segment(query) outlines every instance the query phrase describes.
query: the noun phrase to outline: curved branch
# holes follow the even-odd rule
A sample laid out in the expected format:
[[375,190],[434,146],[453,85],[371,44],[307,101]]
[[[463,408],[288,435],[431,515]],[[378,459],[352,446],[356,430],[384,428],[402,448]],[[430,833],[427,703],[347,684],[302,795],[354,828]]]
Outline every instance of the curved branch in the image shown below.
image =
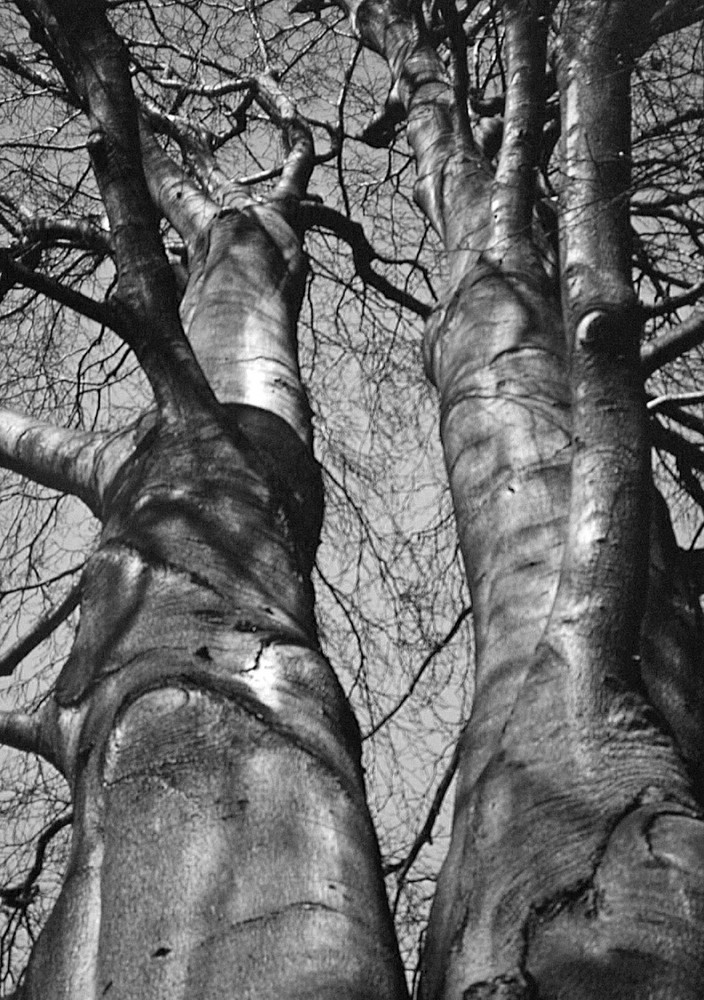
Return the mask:
[[38,837],[34,861],[28,873],[21,883],[0,889],[0,900],[4,905],[19,908],[23,907],[30,901],[32,888],[41,873],[47,848],[52,839],[63,829],[73,822],[73,813],[69,812],[54,820],[46,827]]
[[272,120],[282,131],[287,152],[280,179],[275,188],[275,199],[284,200],[293,199],[296,205],[304,198],[315,161],[314,145],[311,130],[298,113],[295,104],[282,90],[270,73],[259,75],[257,82],[256,100]]
[[424,319],[428,319],[433,308],[409,293],[395,286],[384,277],[376,273],[371,266],[372,261],[381,259],[368,240],[361,224],[353,221],[330,207],[310,202],[301,204],[301,218],[304,228],[319,227],[329,230],[349,245],[352,252],[356,273],[367,284],[374,288],[391,301],[411,310]]
[[46,246],[68,243],[78,248],[91,251],[102,256],[113,256],[113,247],[110,235],[86,219],[73,220],[54,217],[37,216],[27,218],[23,221],[22,232],[25,239]]
[[141,158],[138,106],[132,89],[127,48],[109,23],[104,3],[85,3],[75,0],[18,0],[18,5],[66,83],[87,114],[92,128],[87,142],[93,169],[110,224],[118,276],[113,309],[119,317],[118,334],[133,348],[152,387],[160,410],[171,418],[190,421],[195,411],[212,411],[217,403],[183,332],[178,313],[179,299],[174,278],[160,236],[157,216],[148,189]]
[[77,583],[69,592],[60,604],[47,615],[39,619],[30,632],[25,635],[0,658],[0,676],[9,676],[24,658],[43,642],[66,620],[79,603],[81,594],[81,584]]
[[18,284],[35,291],[102,325],[107,326],[119,333],[120,321],[110,305],[98,302],[20,263],[5,249],[0,249],[0,274],[4,285]]

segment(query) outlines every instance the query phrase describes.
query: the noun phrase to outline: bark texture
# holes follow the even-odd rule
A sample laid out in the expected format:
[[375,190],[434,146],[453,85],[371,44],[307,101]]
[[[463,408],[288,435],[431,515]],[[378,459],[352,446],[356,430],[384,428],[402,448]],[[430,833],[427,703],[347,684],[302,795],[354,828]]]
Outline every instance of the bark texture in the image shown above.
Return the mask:
[[[134,348],[154,390],[156,407],[125,432],[104,436],[64,433],[13,416],[0,443],[6,465],[83,497],[102,521],[102,537],[83,574],[80,625],[73,648],[41,716],[41,732],[19,725],[13,741],[32,745],[60,766],[72,788],[74,823],[69,864],[58,902],[34,949],[20,994],[23,999],[150,1000],[245,998],[403,998],[406,991],[364,790],[357,725],[330,665],[318,649],[310,578],[322,520],[322,485],[311,445],[310,413],[299,375],[295,331],[306,271],[295,217],[313,162],[310,136],[277,91],[270,110],[285,131],[288,156],[280,183],[267,204],[255,203],[235,191],[228,208],[184,178],[139,118],[130,87],[127,58],[99,3],[22,0],[18,5],[92,122],[91,156],[112,229],[118,280],[112,307],[116,330]],[[190,275],[181,308],[160,241],[155,206],[180,230],[190,249]]]
[[106,497],[104,535],[84,574],[81,622],[76,643],[55,690],[57,739],[62,741],[61,762],[73,785],[75,820],[70,862],[62,894],[33,954],[23,997],[221,997],[235,989],[238,996],[356,997],[403,996],[403,985],[379,869],[378,851],[365,804],[357,727],[330,667],[316,647],[309,578],[321,501],[318,474],[310,453],[280,417],[235,404],[225,409],[222,423],[174,429],[146,419],[136,452],[120,471]]
[[[545,29],[551,5],[523,0],[502,3],[507,85],[503,141],[495,173],[466,127],[433,47],[404,5],[367,1],[349,5],[362,41],[385,57],[408,115],[409,138],[418,166],[417,200],[442,238],[451,260],[449,288],[426,330],[426,360],[440,397],[442,438],[473,604],[477,654],[475,703],[463,743],[451,846],[442,871],[426,939],[420,992],[423,999],[696,997],[704,990],[704,836],[700,800],[702,674],[700,618],[676,565],[671,528],[650,483],[649,450],[638,348],[640,317],[630,284],[628,223],[631,56],[646,44],[635,6],[572,0],[557,7],[558,83],[561,104],[560,285],[537,220],[535,182],[545,83]],[[652,522],[650,557],[642,531]]]

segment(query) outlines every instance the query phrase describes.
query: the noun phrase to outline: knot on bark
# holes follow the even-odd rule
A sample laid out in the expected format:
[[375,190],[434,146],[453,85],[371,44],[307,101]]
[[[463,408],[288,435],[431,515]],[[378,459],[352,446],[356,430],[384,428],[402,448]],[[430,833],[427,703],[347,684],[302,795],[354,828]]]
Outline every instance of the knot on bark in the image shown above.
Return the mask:
[[613,356],[621,356],[637,347],[642,323],[642,310],[636,301],[622,305],[614,305],[610,303],[600,303],[592,305],[582,312],[575,325],[575,346],[593,353],[607,354]]

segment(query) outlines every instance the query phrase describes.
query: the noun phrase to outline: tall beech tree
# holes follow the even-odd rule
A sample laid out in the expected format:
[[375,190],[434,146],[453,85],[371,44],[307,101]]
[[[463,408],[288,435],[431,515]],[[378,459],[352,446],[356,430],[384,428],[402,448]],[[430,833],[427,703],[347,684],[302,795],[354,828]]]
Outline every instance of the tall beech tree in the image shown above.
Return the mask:
[[[14,0],[16,44],[0,51],[0,66],[42,109],[67,108],[58,127],[90,156],[91,182],[80,160],[62,176],[67,212],[42,218],[0,193],[7,244],[1,259],[5,295],[28,289],[117,337],[146,379],[144,409],[129,421],[69,430],[8,408],[0,411],[0,463],[12,473],[83,500],[102,526],[79,583],[1,662],[6,674],[80,604],[80,623],[63,668],[35,711],[0,716],[3,742],[44,756],[65,776],[72,794],[72,838],[63,885],[17,992],[20,998],[405,997],[406,987],[364,788],[358,723],[317,639],[311,580],[323,515],[321,475],[313,453],[311,411],[300,373],[296,328],[306,292],[305,237],[316,266],[322,232],[348,244],[355,276],[389,305],[377,315],[351,310],[360,327],[350,349],[366,353],[365,323],[392,327],[398,308],[424,321],[423,357],[440,400],[440,433],[473,612],[474,698],[468,722],[414,846],[385,871],[405,876],[427,838],[455,767],[457,783],[451,838],[424,936],[417,993],[425,1000],[699,997],[704,989],[704,682],[699,594],[704,584],[694,527],[678,527],[680,549],[664,494],[702,506],[696,355],[704,335],[700,155],[703,5],[692,0],[505,0],[408,6],[403,0],[345,0],[343,11],[306,0],[265,20],[267,5]],[[352,137],[386,162],[397,214],[378,213],[378,250],[360,220],[378,188],[347,150]],[[255,49],[227,76],[223,53],[237,65],[237,24],[249,24]],[[373,117],[349,96],[358,95],[392,85],[384,108]],[[412,697],[431,652],[396,706],[367,728],[375,733]],[[230,148],[239,140],[259,170],[243,179]],[[196,59],[184,26],[218,40]],[[460,607],[434,651],[459,635],[469,609]],[[61,276],[50,271],[58,245],[75,254]],[[271,128],[280,136],[282,155],[269,165]],[[106,218],[77,211],[92,198]],[[401,364],[394,341],[384,365]],[[347,322],[328,309],[321,325]],[[320,268],[346,267],[331,253]]]

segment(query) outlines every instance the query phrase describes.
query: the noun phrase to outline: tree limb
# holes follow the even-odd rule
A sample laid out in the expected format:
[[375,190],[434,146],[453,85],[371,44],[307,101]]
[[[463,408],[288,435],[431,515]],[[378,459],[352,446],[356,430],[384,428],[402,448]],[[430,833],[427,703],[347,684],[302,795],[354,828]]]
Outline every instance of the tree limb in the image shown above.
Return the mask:
[[372,261],[381,259],[368,240],[361,224],[350,219],[330,207],[310,202],[304,202],[301,206],[301,218],[305,229],[316,226],[329,230],[349,245],[352,252],[354,265],[358,276],[367,284],[374,288],[391,301],[411,310],[425,320],[431,315],[432,307],[407,292],[394,286],[384,277],[373,270]]
[[642,345],[640,354],[641,358],[641,367],[644,377],[650,376],[653,372],[679,357],[688,351],[704,342],[704,311],[700,310],[694,313],[677,326],[669,330],[650,341]]
[[11,675],[20,662],[53,633],[69,616],[79,603],[81,594],[81,583],[72,588],[60,604],[49,613],[38,620],[32,629],[8,650],[0,659],[0,676],[7,676]]
[[7,250],[0,248],[0,272],[4,284],[9,286],[17,284],[35,291],[63,305],[103,326],[107,326],[119,333],[121,325],[119,318],[109,304],[101,303],[30,268],[17,261]]
[[421,829],[418,833],[406,858],[399,865],[386,866],[384,874],[396,873],[396,879],[399,890],[424,845],[431,841],[432,831],[458,766],[461,754],[462,734],[457,741],[450,761],[436,790],[427,816]]
[[185,241],[191,252],[198,236],[218,213],[218,205],[188,178],[184,170],[162,149],[146,119],[140,117],[140,137],[143,163],[149,191],[154,204]]
[[18,6],[81,106],[86,110],[91,127],[88,145],[93,169],[110,224],[118,276],[113,309],[121,314],[116,332],[133,348],[153,389],[159,409],[167,416],[190,421],[197,410],[212,409],[217,403],[184,334],[178,314],[178,293],[159,233],[158,218],[151,199],[143,169],[139,137],[138,106],[132,90],[127,49],[108,22],[104,2],[79,0],[17,0]]
[[42,721],[39,715],[8,711],[0,711],[0,745],[8,746],[21,751],[46,755],[46,744],[42,732]]
[[95,513],[99,511],[101,499],[96,481],[95,468],[99,453],[115,436],[61,428],[5,408],[0,408],[0,466],[24,476],[41,485],[77,496]]
[[26,240],[46,246],[68,243],[78,248],[91,251],[101,256],[113,256],[113,247],[110,235],[87,219],[64,219],[56,217],[34,216],[24,219],[22,225],[22,234]]
[[52,839],[63,829],[73,822],[73,813],[69,812],[54,820],[46,827],[38,837],[33,864],[24,879],[16,885],[0,888],[0,900],[4,905],[19,908],[25,907],[32,897],[32,888],[41,873],[47,848]]
[[403,695],[391,709],[362,737],[365,740],[375,735],[403,706],[410,698],[427,668],[441,651],[451,642],[463,623],[471,613],[472,609],[470,605],[462,610],[449,630],[433,647],[423,660],[415,674],[411,683]]
[[658,420],[652,420],[651,425],[651,433],[653,444],[656,448],[664,450],[673,455],[678,462],[684,462],[692,468],[704,471],[704,454],[698,446],[687,440],[669,428],[665,428]]

